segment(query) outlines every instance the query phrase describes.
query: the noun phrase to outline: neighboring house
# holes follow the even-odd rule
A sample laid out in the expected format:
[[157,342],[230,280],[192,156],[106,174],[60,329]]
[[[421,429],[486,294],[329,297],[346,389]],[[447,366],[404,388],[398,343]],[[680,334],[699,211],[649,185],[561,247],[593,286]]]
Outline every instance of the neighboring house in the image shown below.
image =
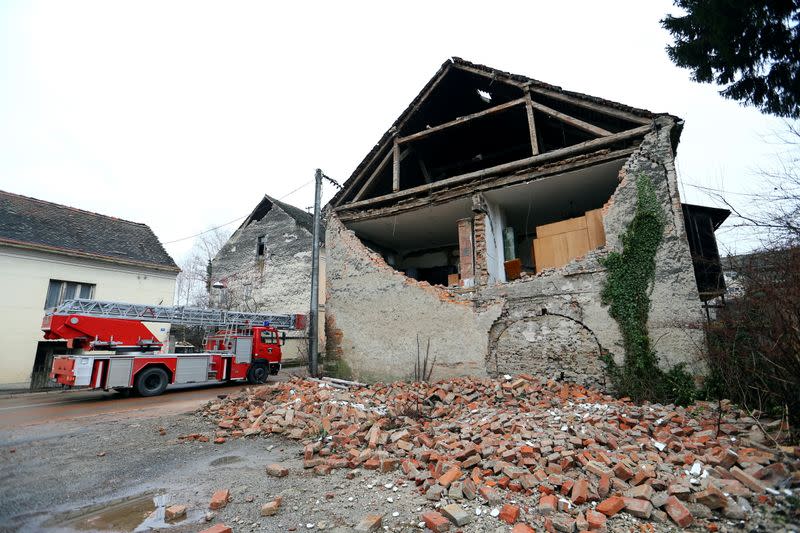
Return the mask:
[[[289,313],[309,314],[311,289],[311,266],[313,235],[313,216],[305,211],[265,195],[259,203],[212,260],[210,276],[210,299],[212,306],[254,312]],[[307,332],[290,332],[283,353],[285,359],[305,358],[307,350]],[[324,323],[325,285],[325,250],[320,246],[320,323]],[[324,328],[320,327],[320,347],[324,347]],[[324,227],[320,228],[321,244],[324,236]]]
[[[44,311],[70,298],[88,298],[146,304],[171,304],[179,269],[147,225],[133,222],[6,192],[0,191],[0,290],[4,295],[0,308],[0,318],[3,324],[3,354],[0,369],[0,387],[30,386],[34,388],[47,385],[50,363],[54,354],[70,353],[65,341],[44,341],[41,327]],[[168,340],[169,328],[160,326],[164,341]]]
[[411,377],[419,349],[430,343],[430,359],[437,358],[434,379],[448,376],[527,373],[602,386],[606,381],[601,354],[607,350],[619,364],[624,358],[620,328],[600,299],[607,275],[602,259],[622,249],[621,236],[634,216],[637,203],[637,179],[644,175],[652,184],[666,221],[663,238],[655,256],[656,271],[650,294],[649,333],[663,366],[684,362],[697,373],[704,371],[698,357],[705,347],[703,302],[725,291],[719,271],[695,260],[718,262],[714,233],[725,214],[690,205],[684,214],[678,191],[674,159],[683,121],[672,115],[641,110],[454,58],[447,61],[368,154],[327,207],[327,361],[366,381]]

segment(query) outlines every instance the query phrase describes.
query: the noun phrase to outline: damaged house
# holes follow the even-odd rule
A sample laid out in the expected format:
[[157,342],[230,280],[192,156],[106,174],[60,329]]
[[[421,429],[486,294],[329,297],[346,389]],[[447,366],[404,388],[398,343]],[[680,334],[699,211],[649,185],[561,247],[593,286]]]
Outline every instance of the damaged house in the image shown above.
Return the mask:
[[621,238],[637,211],[639,178],[650,183],[665,224],[656,254],[647,330],[664,368],[683,362],[694,372],[702,371],[698,356],[704,351],[703,303],[725,291],[721,276],[695,274],[718,262],[714,233],[721,214],[680,204],[674,160],[683,121],[674,116],[637,109],[453,58],[446,62],[360,164],[327,207],[326,368],[339,366],[340,372],[367,381],[412,378],[418,352],[424,353],[429,340],[429,360],[436,360],[433,379],[459,375],[488,375],[525,372],[604,387],[605,375],[601,355],[607,352],[620,364],[625,354],[620,329],[600,297],[608,275],[603,259],[622,248]]
[[[210,298],[212,306],[254,312],[277,313],[310,313],[311,264],[313,235],[313,216],[299,208],[265,195],[212,260],[210,267]],[[287,341],[283,350],[284,360],[305,358],[307,353],[307,331],[287,332]],[[320,246],[320,320],[324,320],[325,270],[325,249]],[[320,346],[324,346],[324,331],[320,338]],[[324,237],[324,226],[319,233]]]

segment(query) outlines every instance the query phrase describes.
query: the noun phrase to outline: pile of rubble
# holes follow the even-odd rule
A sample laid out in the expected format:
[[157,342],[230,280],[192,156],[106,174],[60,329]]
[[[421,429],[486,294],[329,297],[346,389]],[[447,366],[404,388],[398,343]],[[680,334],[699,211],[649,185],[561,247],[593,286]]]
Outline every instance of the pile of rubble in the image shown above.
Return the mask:
[[744,520],[754,507],[797,497],[800,484],[800,448],[766,446],[756,420],[728,404],[700,403],[686,408],[653,404],[639,405],[575,385],[541,381],[527,374],[498,380],[462,378],[434,383],[397,383],[345,388],[337,384],[301,379],[259,387],[205,406],[201,412],[217,424],[216,439],[278,434],[304,443],[304,466],[321,476],[333,470],[363,468],[387,473],[401,468],[403,476],[431,503],[420,519],[433,531],[446,531],[451,525],[462,526],[473,518],[462,503],[480,498],[495,507],[491,515],[523,532],[536,525],[550,531],[606,531],[606,521],[621,512],[651,522],[672,522],[680,527],[703,526],[716,532],[720,520]]

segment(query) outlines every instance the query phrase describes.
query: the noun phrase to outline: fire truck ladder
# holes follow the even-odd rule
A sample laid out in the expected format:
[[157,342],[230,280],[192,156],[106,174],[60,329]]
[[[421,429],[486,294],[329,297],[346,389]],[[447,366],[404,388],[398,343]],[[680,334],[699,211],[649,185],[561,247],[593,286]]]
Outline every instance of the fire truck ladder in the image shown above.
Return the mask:
[[53,315],[82,315],[98,317],[134,320],[146,322],[162,322],[177,325],[248,328],[267,324],[278,329],[293,330],[303,328],[303,316],[291,314],[252,313],[214,309],[206,309],[180,306],[172,307],[81,299],[64,300],[64,302],[47,313]]

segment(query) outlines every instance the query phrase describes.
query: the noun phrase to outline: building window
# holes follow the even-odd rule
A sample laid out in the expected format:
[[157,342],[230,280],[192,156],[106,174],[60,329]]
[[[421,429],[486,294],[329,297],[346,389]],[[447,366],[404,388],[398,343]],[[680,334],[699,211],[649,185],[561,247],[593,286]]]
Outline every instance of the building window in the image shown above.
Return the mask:
[[86,299],[93,299],[96,285],[87,283],[58,280],[50,280],[49,284],[44,308],[47,309],[58,306],[66,300],[79,298]]
[[262,258],[265,254],[265,241],[266,237],[267,236],[263,235],[258,237],[257,244],[257,256]]

